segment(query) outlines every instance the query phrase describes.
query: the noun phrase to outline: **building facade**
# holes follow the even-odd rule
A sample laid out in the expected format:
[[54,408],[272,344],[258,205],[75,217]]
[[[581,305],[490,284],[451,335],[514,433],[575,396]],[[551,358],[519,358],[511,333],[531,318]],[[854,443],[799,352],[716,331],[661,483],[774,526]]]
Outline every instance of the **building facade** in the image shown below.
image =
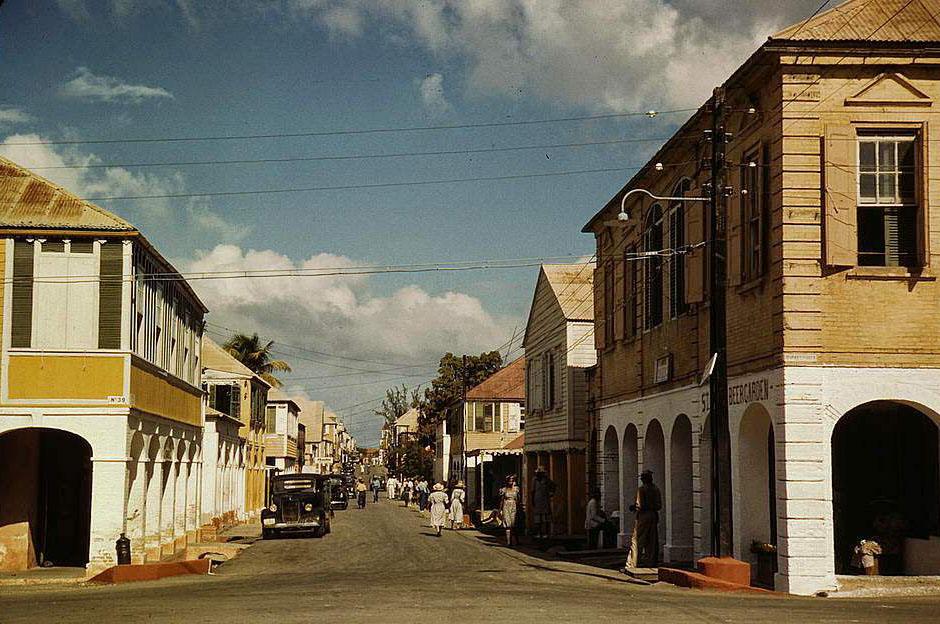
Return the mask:
[[526,383],[525,490],[530,491],[535,471],[541,465],[557,487],[553,502],[553,533],[583,534],[587,479],[586,468],[587,430],[587,369],[597,363],[594,345],[593,263],[570,265],[542,265],[538,277],[523,342],[526,355]]
[[131,224],[0,157],[0,264],[5,276],[2,290],[2,363],[0,367],[0,569],[19,570],[44,564],[85,566],[90,573],[115,564],[115,541],[123,531],[130,539],[133,562],[158,561],[175,555],[198,536],[203,430],[199,373],[204,307],[186,282]]
[[[467,486],[468,506],[472,509],[482,509],[481,504],[492,505],[506,476],[515,473],[522,483],[521,464],[522,447],[511,449],[511,452],[500,452],[520,437],[525,428],[525,358],[521,357],[499,370],[480,384],[468,390],[463,401],[449,413],[447,427],[450,434],[450,478],[464,480]],[[511,461],[483,466],[500,456],[514,456]]]
[[[584,228],[596,238],[595,334],[598,357],[596,409],[605,508],[624,510],[634,498],[639,470],[650,468],[665,497],[660,534],[665,561],[688,562],[712,552],[711,443],[707,388],[699,385],[710,359],[706,244],[711,232],[707,202],[634,199],[625,203],[630,220],[617,222],[623,193],[639,187],[661,196],[701,197],[707,193],[712,108],[722,97],[721,129],[730,134],[719,210],[726,216],[727,264],[726,309],[728,393],[734,556],[754,564],[753,542],[776,546],[776,589],[804,594],[837,587],[837,575],[849,572],[853,544],[872,535],[892,548],[883,561],[894,573],[940,574],[940,469],[938,463],[940,403],[940,357],[935,348],[940,299],[936,273],[940,258],[940,215],[931,210],[939,194],[928,173],[940,164],[930,145],[936,138],[940,74],[933,45],[940,37],[940,28],[930,16],[940,10],[940,2],[850,1],[771,37]],[[632,530],[632,516],[623,515],[622,539]]]
[[266,465],[275,469],[280,472],[299,472],[298,461],[298,436],[299,414],[300,408],[296,402],[278,389],[272,389],[268,392],[265,420]]

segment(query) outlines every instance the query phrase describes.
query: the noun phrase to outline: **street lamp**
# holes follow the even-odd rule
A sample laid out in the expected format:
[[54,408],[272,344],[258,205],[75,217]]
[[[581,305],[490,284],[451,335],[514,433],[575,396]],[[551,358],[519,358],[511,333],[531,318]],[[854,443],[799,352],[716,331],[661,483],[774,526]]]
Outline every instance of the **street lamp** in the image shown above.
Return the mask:
[[677,201],[681,202],[692,201],[710,201],[710,198],[702,197],[690,197],[658,196],[645,189],[639,188],[634,188],[625,193],[622,198],[620,211],[617,217],[617,221],[621,222],[625,222],[630,219],[629,215],[626,211],[626,201],[630,196],[638,193],[646,195],[655,200],[666,201]]

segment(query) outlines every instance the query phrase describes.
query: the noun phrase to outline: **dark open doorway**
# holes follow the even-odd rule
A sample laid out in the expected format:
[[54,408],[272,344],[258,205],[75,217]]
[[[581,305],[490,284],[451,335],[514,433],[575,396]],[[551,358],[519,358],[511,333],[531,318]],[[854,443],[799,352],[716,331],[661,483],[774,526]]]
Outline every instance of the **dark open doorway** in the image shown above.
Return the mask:
[[0,527],[12,532],[23,532],[16,544],[19,552],[10,553],[5,568],[23,569],[39,565],[84,566],[88,563],[91,519],[91,447],[83,438],[67,432],[50,429],[29,428],[16,430],[0,435]]
[[[905,551],[918,544],[931,544],[930,537],[940,535],[940,469],[938,465],[938,428],[930,418],[915,408],[896,402],[880,401],[863,405],[848,412],[836,425],[832,438],[834,536],[836,572],[840,574],[859,573],[851,564],[853,548],[861,539],[874,539],[884,551],[879,560],[880,573],[884,575],[901,575],[917,563],[905,560]],[[933,574],[940,574],[939,561]],[[924,542],[904,543],[913,539]]]

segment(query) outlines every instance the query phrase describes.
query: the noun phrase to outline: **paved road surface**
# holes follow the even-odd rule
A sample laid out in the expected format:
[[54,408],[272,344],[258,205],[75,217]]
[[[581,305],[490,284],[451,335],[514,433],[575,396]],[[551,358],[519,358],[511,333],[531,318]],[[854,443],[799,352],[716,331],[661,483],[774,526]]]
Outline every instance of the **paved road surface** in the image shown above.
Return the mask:
[[287,624],[297,622],[506,622],[519,623],[606,622],[650,624],[661,622],[787,622],[813,624],[819,622],[910,623],[940,622],[940,598],[912,598],[890,601],[837,600],[712,594],[661,586],[643,587],[575,572],[576,565],[564,571],[546,569],[545,562],[518,554],[468,533],[434,536],[418,513],[384,501],[337,514],[333,534],[323,539],[287,539],[259,542],[238,558],[220,567],[215,577],[188,577],[110,587],[0,587],[0,624],[46,622],[106,624],[112,622],[149,622]]

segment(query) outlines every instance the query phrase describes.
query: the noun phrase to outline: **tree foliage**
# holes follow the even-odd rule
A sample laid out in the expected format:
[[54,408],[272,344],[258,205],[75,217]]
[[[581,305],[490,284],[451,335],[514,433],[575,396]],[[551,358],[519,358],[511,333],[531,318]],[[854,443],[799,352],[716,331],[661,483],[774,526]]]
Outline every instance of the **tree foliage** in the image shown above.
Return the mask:
[[386,425],[391,426],[404,414],[410,409],[420,407],[420,394],[418,388],[409,389],[404,383],[400,387],[394,387],[386,390],[386,397],[382,402],[381,408],[373,411],[376,415],[382,416]]
[[483,382],[502,367],[502,357],[498,351],[490,351],[477,356],[467,355],[461,357],[448,352],[441,358],[437,377],[431,382],[431,386],[425,390],[424,398],[421,404],[421,417],[419,421],[419,431],[427,442],[428,436],[433,441],[433,429],[435,425],[445,419],[449,410],[459,404],[466,391]]
[[271,358],[271,349],[274,344],[273,340],[263,344],[257,333],[251,335],[236,333],[222,346],[232,356],[274,387],[279,388],[284,384],[273,374],[277,372],[292,372],[291,368],[285,361]]
[[412,476],[423,476],[429,479],[433,479],[433,467],[434,455],[432,451],[422,444],[420,440],[412,438],[405,439],[399,449],[398,463],[397,467],[402,474],[407,477]]

